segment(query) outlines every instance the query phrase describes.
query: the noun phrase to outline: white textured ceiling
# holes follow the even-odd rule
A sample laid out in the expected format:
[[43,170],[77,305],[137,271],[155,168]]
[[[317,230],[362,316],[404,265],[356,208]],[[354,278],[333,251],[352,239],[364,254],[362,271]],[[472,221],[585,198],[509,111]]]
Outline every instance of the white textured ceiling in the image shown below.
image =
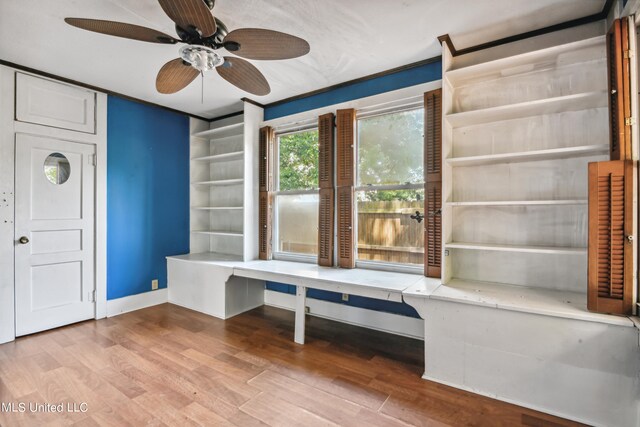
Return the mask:
[[83,31],[65,24],[63,17],[78,17],[112,20],[147,26],[174,35],[174,25],[155,0],[0,0],[0,59],[43,71],[200,116],[214,117],[241,109],[240,98],[247,96],[261,103],[268,103],[439,55],[441,49],[435,37],[449,32],[458,49],[599,12],[606,0],[217,0],[213,13],[231,30],[244,27],[266,28],[286,32],[304,38],[310,43],[311,51],[306,57],[283,61],[253,61],[270,82],[272,91],[268,96],[255,97],[230,85],[214,72],[204,76],[205,100],[201,104],[199,79],[177,94],[163,95],[155,91],[155,75],[164,63],[178,56],[179,45],[163,45],[140,42]]

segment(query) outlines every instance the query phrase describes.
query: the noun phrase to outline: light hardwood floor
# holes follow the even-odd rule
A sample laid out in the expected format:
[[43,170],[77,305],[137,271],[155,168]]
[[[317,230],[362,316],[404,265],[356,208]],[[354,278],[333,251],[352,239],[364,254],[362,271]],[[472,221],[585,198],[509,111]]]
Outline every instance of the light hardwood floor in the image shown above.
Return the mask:
[[423,365],[422,342],[312,317],[307,319],[307,345],[293,344],[293,313],[270,307],[263,307],[224,321],[169,304],[158,306],[99,321],[89,321],[22,338],[0,346],[0,402],[88,403],[86,413],[47,413],[25,414],[0,412],[0,425],[76,425],[80,426],[163,425],[225,425],[248,426],[264,425],[427,426],[463,425],[494,426],[562,426],[575,424],[564,420],[420,379]]

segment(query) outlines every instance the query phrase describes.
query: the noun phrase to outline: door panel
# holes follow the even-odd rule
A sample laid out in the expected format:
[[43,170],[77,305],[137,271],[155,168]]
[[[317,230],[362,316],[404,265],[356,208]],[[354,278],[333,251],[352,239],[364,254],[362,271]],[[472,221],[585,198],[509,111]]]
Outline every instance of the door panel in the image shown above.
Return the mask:
[[20,73],[16,73],[16,120],[31,123],[89,133],[95,133],[95,121],[96,93],[92,91],[33,76]]
[[93,294],[95,288],[94,267],[94,193],[95,168],[93,164],[95,149],[93,145],[65,141],[47,137],[22,134],[16,134],[15,204],[16,208],[15,241],[16,330],[18,336],[36,332],[91,318],[95,316],[95,304]]
[[31,308],[33,312],[41,311],[50,308],[82,303],[82,261],[74,261],[76,262],[59,263],[31,266],[31,287],[32,301]]
[[59,230],[57,231],[32,231],[31,248],[31,254],[34,255],[52,253],[70,252],[82,250],[82,230]]

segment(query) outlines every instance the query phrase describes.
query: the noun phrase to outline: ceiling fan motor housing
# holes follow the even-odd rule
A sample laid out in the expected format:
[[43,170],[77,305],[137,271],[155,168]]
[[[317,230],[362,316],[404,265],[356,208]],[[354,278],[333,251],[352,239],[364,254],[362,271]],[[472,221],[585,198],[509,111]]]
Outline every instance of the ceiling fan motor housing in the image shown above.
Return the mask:
[[217,18],[215,18],[217,29],[215,33],[208,37],[203,37],[194,30],[186,30],[177,25],[175,26],[177,34],[181,40],[189,44],[203,45],[215,49],[223,47],[223,41],[228,32],[228,30],[225,24]]

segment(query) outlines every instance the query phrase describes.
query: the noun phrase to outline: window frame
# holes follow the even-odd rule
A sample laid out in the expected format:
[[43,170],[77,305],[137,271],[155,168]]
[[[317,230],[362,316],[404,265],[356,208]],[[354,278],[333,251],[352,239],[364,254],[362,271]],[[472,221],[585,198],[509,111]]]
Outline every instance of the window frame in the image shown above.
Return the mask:
[[[423,180],[419,183],[409,183],[386,185],[375,185],[371,184],[354,186],[354,203],[353,207],[355,228],[354,226],[354,236],[356,243],[354,246],[355,268],[378,270],[422,275],[424,271],[424,264],[418,264],[396,263],[382,261],[362,260],[358,259],[358,227],[359,229],[357,196],[359,192],[370,191],[419,190],[424,190],[425,186],[425,177],[423,171]],[[369,111],[364,112],[356,111],[356,128],[355,139],[356,150],[355,155],[356,183],[358,184],[360,180],[359,174],[360,174],[359,164],[360,142],[358,128],[358,120],[410,111],[418,110],[422,110],[424,115],[424,102],[420,101],[388,108]],[[422,133],[423,157],[424,155],[424,128]]]
[[291,190],[280,190],[280,138],[283,136],[312,131],[319,131],[317,122],[312,125],[305,126],[292,129],[280,130],[276,129],[275,134],[274,153],[273,172],[273,203],[272,232],[274,243],[272,251],[272,259],[277,260],[300,262],[304,263],[317,264],[317,254],[304,254],[289,252],[279,251],[279,226],[278,197],[285,195],[311,195],[316,194],[319,199],[320,189],[318,183],[316,183],[317,188],[313,189]]

